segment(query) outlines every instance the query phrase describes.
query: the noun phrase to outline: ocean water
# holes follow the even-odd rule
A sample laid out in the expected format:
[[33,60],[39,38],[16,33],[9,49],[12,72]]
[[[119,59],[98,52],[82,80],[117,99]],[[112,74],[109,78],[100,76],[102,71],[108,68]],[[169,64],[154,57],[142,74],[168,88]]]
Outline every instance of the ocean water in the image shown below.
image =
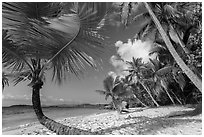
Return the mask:
[[[11,129],[15,129],[15,128],[28,123],[38,122],[37,118],[32,107],[24,106],[26,107],[16,107],[2,108],[2,131],[6,131]],[[98,113],[102,113],[110,111],[110,110],[101,109],[93,108],[75,108],[57,107],[47,107],[42,109],[45,115],[55,120],[69,117],[73,117],[83,115],[89,115]]]

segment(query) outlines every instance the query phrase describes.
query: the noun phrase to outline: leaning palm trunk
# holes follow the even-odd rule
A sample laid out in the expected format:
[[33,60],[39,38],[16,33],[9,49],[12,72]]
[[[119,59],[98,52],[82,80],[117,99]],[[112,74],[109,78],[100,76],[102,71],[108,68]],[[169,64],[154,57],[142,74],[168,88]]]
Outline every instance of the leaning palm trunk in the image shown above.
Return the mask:
[[139,98],[138,99],[136,95],[133,95],[133,97],[139,101],[143,106],[147,107],[149,106],[145,105]]
[[187,56],[189,57],[190,52],[187,47],[186,47],[184,43],[181,39],[179,35],[170,22],[169,23],[171,29],[175,35],[181,48],[182,48],[186,55]]
[[173,104],[174,106],[175,104],[175,103],[173,99],[170,95],[167,89],[165,87],[165,91],[168,96]]
[[170,92],[175,96],[176,100],[180,103],[181,106],[182,104],[181,99],[180,101],[176,94],[172,91]]
[[[184,56],[188,56],[186,57],[191,60],[193,58],[191,58],[189,49],[186,47],[185,43],[184,43],[179,35],[170,22],[169,23],[169,24],[177,39],[181,48],[182,48],[185,54],[184,55]],[[200,79],[201,77],[201,75],[200,75],[198,70],[197,70],[195,66],[192,66],[191,68],[196,74]]]
[[175,60],[182,70],[189,78],[200,91],[201,93],[202,91],[202,83],[200,79],[196,76],[184,62],[178,54],[170,41],[166,33],[162,27],[159,21],[151,9],[147,2],[144,2],[145,6],[153,20],[163,39],[168,49]]
[[40,123],[50,130],[56,133],[56,134],[63,135],[81,135],[92,134],[96,134],[94,133],[88,132],[88,131],[72,127],[67,126],[57,122],[45,116],[42,111],[41,105],[39,92],[43,84],[43,82],[41,81],[38,82],[34,84],[36,85],[33,85],[33,89],[32,98],[33,108],[35,112]]
[[163,85],[163,80],[161,80],[161,84],[165,91],[168,96],[173,104],[174,106],[175,104],[175,103],[173,99],[169,93],[167,87]]
[[156,101],[151,94],[150,90],[147,88],[143,82],[140,82],[143,87],[149,95],[152,100],[157,107],[161,106],[156,102]]

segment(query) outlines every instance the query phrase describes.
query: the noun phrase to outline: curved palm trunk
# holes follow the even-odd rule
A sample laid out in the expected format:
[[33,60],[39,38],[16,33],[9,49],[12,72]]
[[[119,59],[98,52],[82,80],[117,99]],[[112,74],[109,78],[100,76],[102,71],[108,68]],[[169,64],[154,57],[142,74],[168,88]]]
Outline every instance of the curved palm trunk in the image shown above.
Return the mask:
[[150,90],[145,86],[143,82],[140,82],[143,87],[147,92],[154,103],[158,108],[160,106],[156,101],[151,94]]
[[160,23],[151,9],[147,2],[144,2],[145,6],[152,18],[164,41],[168,49],[175,60],[182,70],[189,78],[200,91],[201,93],[202,91],[202,83],[201,81],[189,68],[180,57],[173,46],[168,37],[166,33],[162,27]]
[[56,133],[56,134],[63,135],[78,135],[95,134],[88,131],[76,128],[67,126],[57,122],[45,116],[42,111],[41,105],[39,92],[43,84],[43,82],[37,82],[33,87],[32,98],[33,108],[40,123],[50,130]]

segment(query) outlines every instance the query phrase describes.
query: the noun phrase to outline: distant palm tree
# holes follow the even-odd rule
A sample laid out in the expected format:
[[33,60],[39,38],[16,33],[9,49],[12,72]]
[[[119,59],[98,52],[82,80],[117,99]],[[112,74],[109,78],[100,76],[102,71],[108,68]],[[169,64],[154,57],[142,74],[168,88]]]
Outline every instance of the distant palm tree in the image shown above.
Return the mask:
[[118,83],[118,81],[119,77],[114,78],[112,75],[110,75],[106,77],[103,81],[104,90],[96,90],[96,92],[101,93],[99,94],[105,95],[105,100],[107,100],[109,96],[110,97],[111,97],[113,105],[113,106],[117,111],[118,107],[116,107],[120,104],[119,103],[117,99],[118,99],[118,96],[120,92],[119,90],[121,90],[118,88],[122,88],[118,85],[121,83]]
[[[44,3],[38,2],[3,2],[2,5],[2,51],[2,58],[3,68],[8,69],[14,76],[14,84],[27,80],[30,81],[29,86],[32,87],[32,101],[34,110],[40,123],[49,129],[59,134],[91,134],[87,131],[86,131],[72,127],[63,125],[45,116],[42,111],[40,97],[40,90],[44,83],[44,74],[47,70],[51,71],[53,75],[52,80],[56,80],[60,84],[67,76],[67,74],[72,73],[79,77],[85,69],[85,64],[86,64],[96,69],[96,60],[103,51],[105,37],[104,37],[98,33],[99,29],[104,25],[103,19],[110,4],[104,3],[74,3],[42,2]],[[5,78],[3,86],[8,84]]]
[[125,70],[129,72],[129,75],[128,76],[130,81],[132,81],[132,79],[135,83],[139,83],[146,91],[156,106],[160,106],[159,105],[152,95],[150,90],[148,86],[144,83],[146,83],[145,80],[143,73],[143,71],[147,69],[145,65],[142,63],[142,59],[140,58],[135,59],[133,56],[132,62],[127,62],[127,63],[129,66],[127,70]]
[[[167,47],[167,48],[175,60],[176,62],[182,70],[189,78],[200,91],[202,92],[202,83],[200,78],[192,72],[189,67],[188,67],[180,56],[175,49],[175,48],[172,43],[172,41],[169,34],[164,31],[169,30],[168,28],[169,18],[167,17],[174,16],[174,18],[170,18],[176,21],[180,12],[175,11],[169,3],[148,3],[144,2],[145,3],[136,3],[136,5],[133,9],[132,7],[132,3],[130,3],[120,4],[122,11],[121,15],[122,19],[121,18],[122,22],[127,21],[131,10],[132,9],[136,10],[140,8],[140,10],[142,5],[143,9],[144,10],[141,10],[146,12],[142,12],[136,16],[137,20],[142,19],[145,17],[150,17],[149,23],[147,20],[146,28],[145,26],[141,34],[144,35],[149,34],[149,30],[154,30],[153,32],[158,32],[156,36],[155,37],[163,40],[165,43]],[[180,46],[183,48],[185,48],[185,47],[179,39],[178,38]],[[154,11],[154,6],[158,7],[157,8],[156,11]],[[169,11],[164,14],[164,12],[159,12],[162,11]],[[157,17],[157,13],[160,15],[158,19]],[[156,28],[156,30],[155,27],[151,27],[155,24]],[[175,33],[177,37],[177,33]]]
[[134,88],[135,84],[136,83],[132,83],[128,80],[128,76],[126,76],[126,77],[121,79],[120,83],[122,86],[123,92],[119,93],[119,95],[117,95],[123,99],[127,98],[128,99],[132,98],[133,97],[134,98],[142,104],[143,106],[148,107],[148,106],[139,99],[136,95],[134,91],[135,91],[135,86]]
[[[184,90],[183,89],[185,85],[185,80],[182,74],[180,73],[176,73],[180,70],[175,67],[171,66],[169,66],[161,67],[161,66],[158,60],[154,59],[155,60],[150,59],[150,67],[152,71],[152,76],[151,78],[154,83],[155,81],[155,87],[154,87],[157,92],[163,88],[166,93],[170,99],[173,104],[175,104],[174,100],[171,96],[168,89],[169,84],[172,82],[176,83],[177,82],[182,90]],[[174,93],[172,91],[172,93],[176,98],[178,102],[182,105],[182,103]]]

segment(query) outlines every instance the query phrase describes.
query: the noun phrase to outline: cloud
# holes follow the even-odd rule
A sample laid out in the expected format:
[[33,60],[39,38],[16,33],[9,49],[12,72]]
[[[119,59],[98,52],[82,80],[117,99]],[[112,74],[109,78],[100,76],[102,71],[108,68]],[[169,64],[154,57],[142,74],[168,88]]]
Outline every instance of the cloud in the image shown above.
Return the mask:
[[60,98],[59,101],[64,102],[64,99]]
[[129,67],[128,66],[124,61],[118,59],[118,56],[117,58],[114,54],[110,59],[110,63],[114,66],[115,70],[115,72],[117,75],[124,76],[127,74],[127,71],[123,71],[125,70]]
[[149,56],[149,51],[151,50],[152,46],[152,41],[144,41],[144,42],[140,40],[136,40],[132,42],[131,40],[127,40],[129,41],[126,43],[121,42],[123,41],[117,41],[115,44],[116,49],[117,47],[117,54],[118,56],[113,55],[110,59],[110,62],[114,67],[117,74],[118,75],[122,76],[126,76],[128,73],[127,71],[123,71],[125,70],[129,67],[128,66],[126,63],[126,61],[132,61],[132,58],[142,58],[142,61],[145,63],[149,61],[149,58],[154,58],[157,56],[154,54],[151,56]]
[[2,99],[5,100],[12,100],[10,99],[15,100],[29,100],[32,98],[27,95],[26,94],[22,95],[14,95],[16,96],[9,94],[7,94],[3,95],[2,93]]

